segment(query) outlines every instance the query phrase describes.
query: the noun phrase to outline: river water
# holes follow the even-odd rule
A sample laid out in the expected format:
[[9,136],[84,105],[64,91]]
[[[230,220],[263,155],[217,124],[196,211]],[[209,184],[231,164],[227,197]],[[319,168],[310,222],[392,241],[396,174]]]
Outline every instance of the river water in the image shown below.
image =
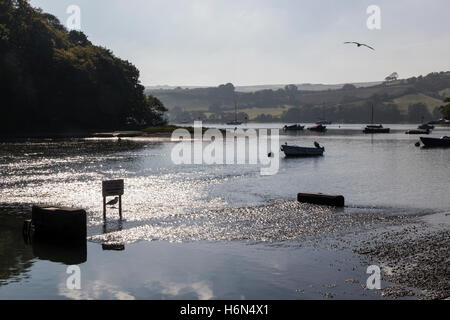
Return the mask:
[[[338,223],[352,225],[353,216],[417,216],[450,210],[449,184],[450,178],[450,149],[422,149],[414,145],[419,139],[403,132],[416,126],[390,125],[394,133],[379,135],[363,135],[362,125],[332,125],[326,134],[304,132],[289,134],[281,133],[279,142],[311,147],[316,140],[325,147],[325,156],[318,158],[287,159],[280,153],[279,170],[275,175],[264,176],[260,174],[260,165],[203,165],[175,165],[170,155],[176,143],[164,138],[138,138],[28,141],[0,143],[0,201],[3,211],[0,241],[2,260],[0,267],[0,298],[122,298],[295,298],[322,298],[324,289],[306,290],[334,281],[322,267],[322,276],[310,277],[317,265],[305,262],[305,257],[316,257],[324,266],[335,260],[346,261],[346,253],[314,253],[307,248],[296,248],[311,229],[320,230],[320,217],[335,217],[333,210],[299,205],[294,201],[298,192],[319,192],[345,195],[346,206]],[[74,263],[61,258],[49,258],[33,246],[26,245],[21,238],[20,230],[24,215],[32,204],[45,204],[82,207],[88,212],[88,243],[79,260],[75,254]],[[123,200],[124,220],[119,222],[116,208],[108,209],[108,219],[104,223],[102,213],[101,180],[125,179],[125,193]],[[69,293],[64,287],[65,268],[69,264],[84,265],[86,289]],[[375,297],[354,287],[336,292],[339,298]],[[126,249],[121,251],[102,250],[101,244],[120,244]],[[358,270],[364,275],[362,267],[354,260],[341,270]],[[249,124],[243,128],[281,128],[283,125]],[[437,128],[430,136],[450,135],[450,128]],[[316,217],[317,211],[323,216],[299,221],[297,213]],[[115,277],[109,266],[120,266],[120,277]],[[128,267],[134,276],[128,278],[124,273]],[[277,274],[273,280],[266,280],[268,274]],[[102,271],[110,282],[102,281]]]

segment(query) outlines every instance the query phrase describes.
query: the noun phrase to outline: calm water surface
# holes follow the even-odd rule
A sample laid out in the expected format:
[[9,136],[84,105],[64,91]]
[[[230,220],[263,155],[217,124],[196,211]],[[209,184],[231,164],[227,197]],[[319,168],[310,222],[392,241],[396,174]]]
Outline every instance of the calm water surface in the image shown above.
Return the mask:
[[[4,206],[27,206],[37,203],[83,207],[88,211],[88,241],[86,252],[75,252],[72,258],[51,257],[57,251],[24,244],[20,234],[22,218],[1,217],[0,254],[0,298],[35,298],[43,294],[49,298],[237,298],[320,298],[324,290],[310,278],[317,264],[307,265],[316,257],[324,265],[351,260],[353,273],[358,270],[357,261],[343,253],[324,254],[304,248],[275,248],[262,243],[247,245],[244,221],[236,220],[234,207],[248,207],[267,204],[274,200],[293,200],[298,192],[318,192],[343,194],[346,198],[346,212],[358,211],[386,215],[396,214],[417,215],[449,210],[450,149],[422,149],[414,146],[419,136],[404,135],[404,131],[416,126],[391,125],[395,132],[388,135],[365,135],[361,133],[362,125],[332,125],[326,134],[297,133],[280,136],[280,142],[308,146],[317,141],[327,149],[323,158],[285,159],[281,152],[279,174],[261,177],[259,165],[174,165],[170,156],[174,143],[164,139],[137,138],[123,139],[99,139],[0,143],[0,203]],[[103,224],[102,213],[101,180],[124,178],[126,187],[123,203],[125,221],[117,223],[117,210],[108,210],[108,222]],[[66,264],[82,264],[87,288],[79,292],[67,292],[64,286]],[[339,290],[339,297],[363,297],[359,285]],[[270,226],[274,212],[259,211],[257,216],[264,228]],[[124,243],[124,251],[104,251],[99,243]],[[333,282],[333,276],[326,277],[326,268],[318,268],[320,283]],[[449,128],[437,128],[431,136],[450,135]],[[230,232],[229,224],[235,225],[232,235],[233,242],[222,242]],[[293,218],[286,215],[276,223],[291,224]],[[161,240],[180,241],[185,243],[149,242],[141,240]],[[247,125],[251,127],[277,128],[282,125]],[[132,276],[116,275],[132,269]],[[295,290],[309,288],[303,296]],[[267,280],[268,274],[274,275],[273,280]]]

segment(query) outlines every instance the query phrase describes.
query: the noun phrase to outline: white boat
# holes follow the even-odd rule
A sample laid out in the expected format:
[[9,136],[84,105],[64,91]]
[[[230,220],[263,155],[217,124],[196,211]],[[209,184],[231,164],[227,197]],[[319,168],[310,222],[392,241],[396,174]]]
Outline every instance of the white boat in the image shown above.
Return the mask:
[[286,157],[302,157],[319,156],[323,156],[323,154],[325,150],[325,148],[319,145],[320,144],[316,142],[314,143],[315,147],[308,147],[290,146],[286,144],[281,146],[281,150],[285,153]]

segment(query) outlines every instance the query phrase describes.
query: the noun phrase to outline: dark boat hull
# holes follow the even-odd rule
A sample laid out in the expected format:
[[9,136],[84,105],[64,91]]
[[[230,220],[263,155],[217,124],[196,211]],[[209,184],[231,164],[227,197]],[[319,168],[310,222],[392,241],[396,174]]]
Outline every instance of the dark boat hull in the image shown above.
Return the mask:
[[314,148],[302,147],[292,146],[282,145],[281,149],[285,154],[286,157],[308,157],[323,156],[323,154],[325,150],[326,149],[322,147],[318,148]]
[[365,128],[363,131],[364,133],[369,134],[386,133],[390,133],[390,128]]
[[432,125],[428,124],[423,124],[419,126],[418,125],[418,129],[425,130],[432,130],[436,128]]
[[309,131],[318,132],[325,132],[327,131],[327,127],[322,125],[316,125],[318,126],[309,127],[308,129]]
[[425,147],[434,148],[445,148],[450,147],[450,139],[438,138],[420,137],[420,139],[424,145]]
[[228,125],[242,125],[242,122],[236,121],[231,122],[225,123]]
[[300,131],[304,130],[304,126],[296,125],[292,125],[294,126],[286,126],[283,128],[285,132],[286,131]]
[[430,134],[430,130],[409,130],[404,133],[406,134]]

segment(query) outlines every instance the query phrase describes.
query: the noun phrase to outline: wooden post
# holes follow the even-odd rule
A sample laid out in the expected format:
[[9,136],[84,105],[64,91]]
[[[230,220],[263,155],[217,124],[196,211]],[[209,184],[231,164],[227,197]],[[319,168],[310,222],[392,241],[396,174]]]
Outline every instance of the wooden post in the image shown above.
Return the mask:
[[120,220],[122,220],[122,202],[121,195],[119,195],[119,212]]
[[103,196],[103,217],[105,221],[106,219],[106,198],[107,197]]

